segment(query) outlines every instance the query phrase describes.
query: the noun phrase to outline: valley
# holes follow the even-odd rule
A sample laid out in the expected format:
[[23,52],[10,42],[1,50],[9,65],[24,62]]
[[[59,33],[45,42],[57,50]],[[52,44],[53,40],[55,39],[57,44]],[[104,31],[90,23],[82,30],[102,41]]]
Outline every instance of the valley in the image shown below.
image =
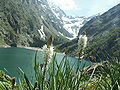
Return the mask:
[[[33,0],[0,0],[0,90],[120,90],[120,36],[120,5],[119,0],[104,0],[98,1],[90,0],[92,1],[80,0]],[[76,15],[71,15],[74,13]]]

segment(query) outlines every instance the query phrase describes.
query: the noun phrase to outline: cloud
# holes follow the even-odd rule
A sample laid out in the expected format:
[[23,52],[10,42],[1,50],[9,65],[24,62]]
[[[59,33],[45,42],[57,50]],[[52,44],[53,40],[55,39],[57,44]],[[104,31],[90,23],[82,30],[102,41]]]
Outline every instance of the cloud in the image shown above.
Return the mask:
[[101,0],[101,2],[98,1],[100,0],[94,0],[93,4],[88,7],[90,7],[87,13],[88,16],[98,14],[96,13],[101,13],[101,14],[107,11],[111,8],[118,4],[120,1],[118,0],[112,1],[114,0]]
[[111,8],[119,3],[120,3],[120,0],[48,0],[49,2],[53,2],[63,10],[64,10],[67,15],[74,15],[85,16],[89,16],[94,15],[100,13],[101,13],[101,14],[105,12]]
[[74,0],[49,0],[49,2],[53,2],[63,10],[67,11],[72,10],[76,10],[81,8],[78,8]]

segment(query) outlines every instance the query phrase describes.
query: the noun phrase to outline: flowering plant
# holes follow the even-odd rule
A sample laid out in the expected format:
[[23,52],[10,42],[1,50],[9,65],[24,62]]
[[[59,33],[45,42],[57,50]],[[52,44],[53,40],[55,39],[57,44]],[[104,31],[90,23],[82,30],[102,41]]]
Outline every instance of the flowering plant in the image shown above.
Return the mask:
[[87,38],[86,34],[83,34],[79,36],[78,45],[79,57],[79,58],[83,58],[84,50],[87,45],[88,36]]

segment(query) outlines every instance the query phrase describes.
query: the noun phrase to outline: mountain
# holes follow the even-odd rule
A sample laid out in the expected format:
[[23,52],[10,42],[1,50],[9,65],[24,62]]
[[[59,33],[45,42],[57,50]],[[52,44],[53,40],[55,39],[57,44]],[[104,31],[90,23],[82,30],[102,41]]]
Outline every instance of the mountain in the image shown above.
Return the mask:
[[91,19],[89,16],[89,18],[83,17],[79,17],[69,16],[65,16],[67,17],[62,17],[63,22],[63,26],[72,36],[73,37],[69,39],[73,39],[77,37],[79,30],[85,23]]
[[[50,8],[48,3],[47,0],[0,0],[0,45],[10,45],[14,43],[18,45],[40,47],[44,44],[46,43],[47,38],[51,36],[51,34],[54,38],[53,44],[56,45],[60,44],[66,41],[68,41],[69,40],[64,37],[72,37],[72,35],[67,32],[64,28],[60,21],[59,20],[54,14]],[[61,31],[63,35],[60,34]]]
[[79,30],[84,24],[92,18],[93,17],[84,17],[74,16],[70,16],[66,15],[64,11],[62,10],[57,6],[53,3],[49,2],[50,7],[55,16],[59,19],[60,23],[62,24],[64,28],[71,36],[67,37],[69,36],[65,36],[63,32],[60,32],[60,34],[71,40],[77,37]]
[[[88,44],[86,50],[85,49],[86,58],[90,57],[88,56],[93,56],[97,58],[98,62],[100,60],[104,60],[109,59],[114,57],[115,59],[116,57],[120,59],[120,4],[118,4],[118,5],[112,8],[103,14],[98,16],[94,17],[83,26],[79,31],[79,35],[84,31],[86,32],[89,40],[88,39]],[[77,55],[78,51],[77,53],[77,44],[78,38],[75,39],[69,42],[65,43],[60,46],[59,45],[59,49],[68,54],[73,55]]]

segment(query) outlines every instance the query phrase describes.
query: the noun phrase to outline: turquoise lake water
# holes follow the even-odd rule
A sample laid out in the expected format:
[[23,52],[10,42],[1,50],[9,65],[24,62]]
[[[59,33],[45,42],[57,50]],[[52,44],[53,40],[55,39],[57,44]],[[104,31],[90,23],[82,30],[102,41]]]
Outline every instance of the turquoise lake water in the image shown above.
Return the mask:
[[[30,77],[31,80],[34,80],[34,68],[33,70],[34,66],[34,60],[36,51],[34,50],[27,49],[23,48],[12,47],[10,48],[0,48],[0,70],[5,70],[9,71],[6,73],[9,74],[11,76],[15,77],[20,78],[20,74],[18,72],[18,67],[19,67],[25,72],[28,77]],[[73,64],[74,66],[74,68],[75,70],[78,63],[78,60],[77,59],[73,57],[67,56],[67,61],[68,59],[72,67]],[[82,60],[80,64],[79,65],[82,70],[83,66],[87,66],[93,63],[89,62],[91,61]],[[43,62],[43,58],[42,53],[40,50],[37,54],[37,59],[40,64]],[[60,62],[65,55],[63,54],[56,54],[56,59],[58,63]]]

